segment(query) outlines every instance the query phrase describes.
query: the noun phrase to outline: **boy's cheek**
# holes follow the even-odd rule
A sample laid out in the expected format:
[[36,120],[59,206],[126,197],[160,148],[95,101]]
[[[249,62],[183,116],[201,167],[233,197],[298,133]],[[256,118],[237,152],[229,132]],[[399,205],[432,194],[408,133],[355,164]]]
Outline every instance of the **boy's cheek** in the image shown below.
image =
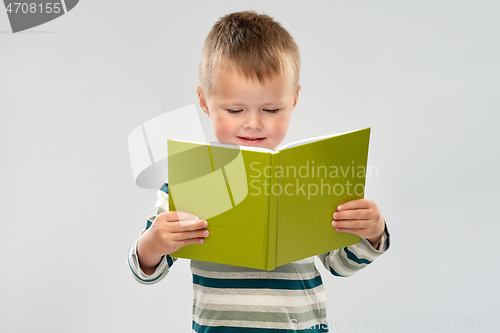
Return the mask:
[[229,122],[227,122],[219,120],[215,120],[213,123],[213,127],[217,138],[220,141],[228,141],[231,137],[235,135],[236,133],[234,126]]
[[273,133],[275,136],[284,138],[285,134],[286,135],[288,127],[288,119],[284,118],[286,119],[280,119],[278,123],[274,124],[273,129]]

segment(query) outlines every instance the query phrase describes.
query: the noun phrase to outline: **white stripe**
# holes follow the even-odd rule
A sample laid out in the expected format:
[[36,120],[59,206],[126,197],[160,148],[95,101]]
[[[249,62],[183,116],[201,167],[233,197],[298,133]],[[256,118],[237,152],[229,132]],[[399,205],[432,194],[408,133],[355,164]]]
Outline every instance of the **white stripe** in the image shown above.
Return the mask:
[[[270,322],[248,321],[220,320],[200,318],[197,316],[193,315],[193,319],[200,325],[207,326],[218,326],[241,327],[255,328],[282,329],[293,329],[292,323],[288,322]],[[323,319],[314,319],[305,323],[301,323],[301,327],[305,328],[316,324]],[[290,318],[291,321],[294,318]]]
[[264,306],[248,305],[222,304],[202,303],[199,300],[195,305],[196,309],[201,310],[208,310],[222,312],[263,312],[270,313],[274,312],[279,313],[297,313],[301,314],[303,313],[315,311],[317,312],[322,311],[326,311],[327,306],[327,302],[319,303],[314,303],[306,304],[298,306],[276,306],[272,304]]
[[343,251],[332,251],[332,252],[329,256],[325,258],[325,262],[327,266],[327,270],[330,266],[334,271],[343,276],[349,276],[353,275],[356,271],[351,270],[343,266],[342,262],[339,257],[341,256]]
[[207,288],[192,291],[195,302],[198,300],[203,303],[220,304],[250,305],[259,306],[267,306],[271,305],[276,306],[299,306],[307,304],[326,302],[326,295],[323,288],[320,290],[314,290],[321,287],[313,288],[310,292],[303,296],[266,295],[245,295],[244,292],[249,292],[249,290],[236,289],[234,294],[230,295],[226,294],[215,294],[207,293]]
[[[156,283],[163,279],[169,272],[168,263],[165,255],[162,259],[159,264],[154,273],[150,275],[146,275],[142,270],[139,263],[137,253],[137,244],[139,239],[138,238],[130,249],[128,261],[131,269],[134,274],[132,274],[135,279],[139,282],[143,284],[147,284]],[[152,281],[157,278],[159,278],[155,281]]]
[[347,248],[360,259],[366,259],[371,261],[375,260],[378,256],[373,254],[366,249],[363,245],[360,245],[363,243],[358,243]]
[[291,280],[295,280],[300,281],[312,279],[320,275],[318,271],[313,271],[308,273],[292,272],[287,273],[285,272],[269,272],[265,271],[245,272],[215,272],[202,270],[192,267],[191,268],[192,273],[196,275],[208,278],[225,279],[270,279]]
[[158,200],[155,206],[155,207],[157,210],[157,215],[158,215],[169,210],[169,200],[168,195],[164,192],[160,190],[157,193]]
[[193,318],[199,325],[215,327],[216,326],[242,327],[259,328],[266,328],[270,329],[273,328],[277,329],[280,328],[285,329],[290,329],[291,327],[290,323],[270,322],[248,321],[221,320],[219,320],[200,318],[193,314]]

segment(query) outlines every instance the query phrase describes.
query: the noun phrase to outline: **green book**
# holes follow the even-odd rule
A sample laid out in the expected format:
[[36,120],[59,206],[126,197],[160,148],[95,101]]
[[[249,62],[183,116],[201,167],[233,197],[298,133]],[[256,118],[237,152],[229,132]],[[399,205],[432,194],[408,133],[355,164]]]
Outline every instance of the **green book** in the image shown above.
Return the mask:
[[280,147],[274,151],[269,149],[217,143],[206,144],[172,140],[167,141],[168,158],[169,210],[174,211],[183,211],[208,221],[209,234],[204,243],[184,246],[170,256],[268,270],[272,270],[278,266],[357,243],[361,240],[356,234],[336,232],[331,223],[337,206],[351,200],[363,198],[367,166],[370,128],[341,134],[318,137],[299,141]]

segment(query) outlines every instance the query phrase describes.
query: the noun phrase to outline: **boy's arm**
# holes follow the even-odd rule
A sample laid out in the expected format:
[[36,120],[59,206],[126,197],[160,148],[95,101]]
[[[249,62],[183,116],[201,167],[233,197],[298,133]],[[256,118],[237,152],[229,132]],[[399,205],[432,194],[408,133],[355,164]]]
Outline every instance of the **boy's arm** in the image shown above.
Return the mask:
[[388,250],[390,243],[390,236],[384,219],[376,203],[370,200],[360,199],[345,203],[338,207],[337,211],[333,216],[334,220],[331,225],[339,232],[348,232],[356,234],[361,237],[360,243],[325,253],[318,256],[321,260],[326,268],[334,275],[339,276],[348,276],[352,275],[369,264],[376,258]]
[[207,221],[203,220],[199,220],[196,216],[185,212],[177,211],[169,211],[168,206],[168,184],[164,184],[158,193],[158,200],[156,204],[156,214],[149,217],[147,223],[146,227],[139,238],[130,249],[128,263],[133,275],[139,282],[148,284],[160,281],[168,272],[173,263],[176,259],[169,255],[184,246],[192,244],[200,244],[204,242],[204,238],[208,236]]
[[[139,240],[138,238],[131,247],[128,256],[128,266],[134,278],[139,282],[145,284],[150,284],[158,282],[168,274],[170,268],[177,258],[168,256],[168,254],[163,256],[156,267],[152,271],[151,269],[144,272],[140,265],[137,248]],[[142,235],[152,224],[156,217],[160,214],[169,210],[168,205],[168,184],[164,184],[158,192],[157,195],[158,199],[155,206],[156,210],[155,214],[148,217],[147,223],[145,228],[140,235]]]
[[322,262],[326,269],[328,269],[333,275],[343,277],[351,276],[374,261],[379,256],[389,249],[390,245],[390,235],[386,225],[384,231],[384,232],[380,239],[380,241],[377,248],[374,248],[370,242],[365,238],[361,238],[360,243],[318,255],[318,257]]

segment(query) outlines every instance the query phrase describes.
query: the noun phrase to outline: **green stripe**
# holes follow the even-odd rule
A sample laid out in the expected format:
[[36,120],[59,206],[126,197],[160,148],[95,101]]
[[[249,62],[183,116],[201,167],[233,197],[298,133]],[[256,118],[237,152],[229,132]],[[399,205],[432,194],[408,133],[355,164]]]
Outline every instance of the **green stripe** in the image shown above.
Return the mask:
[[331,275],[332,274],[335,276],[341,277],[345,277],[345,276],[338,273],[331,267],[330,268]]
[[255,328],[236,327],[216,326],[206,326],[200,325],[193,321],[192,327],[195,332],[200,333],[298,333],[296,332],[303,333],[317,333],[328,332],[327,325],[317,325],[310,329],[299,330],[299,329],[294,330],[292,329],[277,329]]
[[161,186],[160,191],[162,191],[167,194],[169,194],[168,185],[168,183],[165,183]]
[[233,289],[278,289],[297,290],[312,289],[322,285],[322,281],[319,275],[314,278],[306,280],[293,280],[271,279],[223,279],[209,278],[193,274],[193,284],[199,285],[212,288]]
[[358,264],[365,264],[367,265],[371,263],[372,261],[363,258],[359,258],[352,252],[346,247],[344,250],[346,252],[348,259],[349,259],[357,263]]
[[364,267],[365,266],[358,266],[354,265],[347,261],[347,260],[342,254],[343,251],[339,251],[338,254],[338,256],[341,262],[343,267],[353,271],[357,271]]
[[166,256],[167,260],[168,268],[170,268],[173,264],[174,260],[173,262],[172,256],[171,258],[170,255],[167,254]]
[[289,323],[293,318],[297,322],[302,322],[304,323],[315,319],[320,322],[326,317],[326,309],[322,308],[316,309],[301,313],[273,312],[247,311],[229,311],[209,310],[193,306],[193,314],[200,318],[214,320],[250,321],[257,322]]

